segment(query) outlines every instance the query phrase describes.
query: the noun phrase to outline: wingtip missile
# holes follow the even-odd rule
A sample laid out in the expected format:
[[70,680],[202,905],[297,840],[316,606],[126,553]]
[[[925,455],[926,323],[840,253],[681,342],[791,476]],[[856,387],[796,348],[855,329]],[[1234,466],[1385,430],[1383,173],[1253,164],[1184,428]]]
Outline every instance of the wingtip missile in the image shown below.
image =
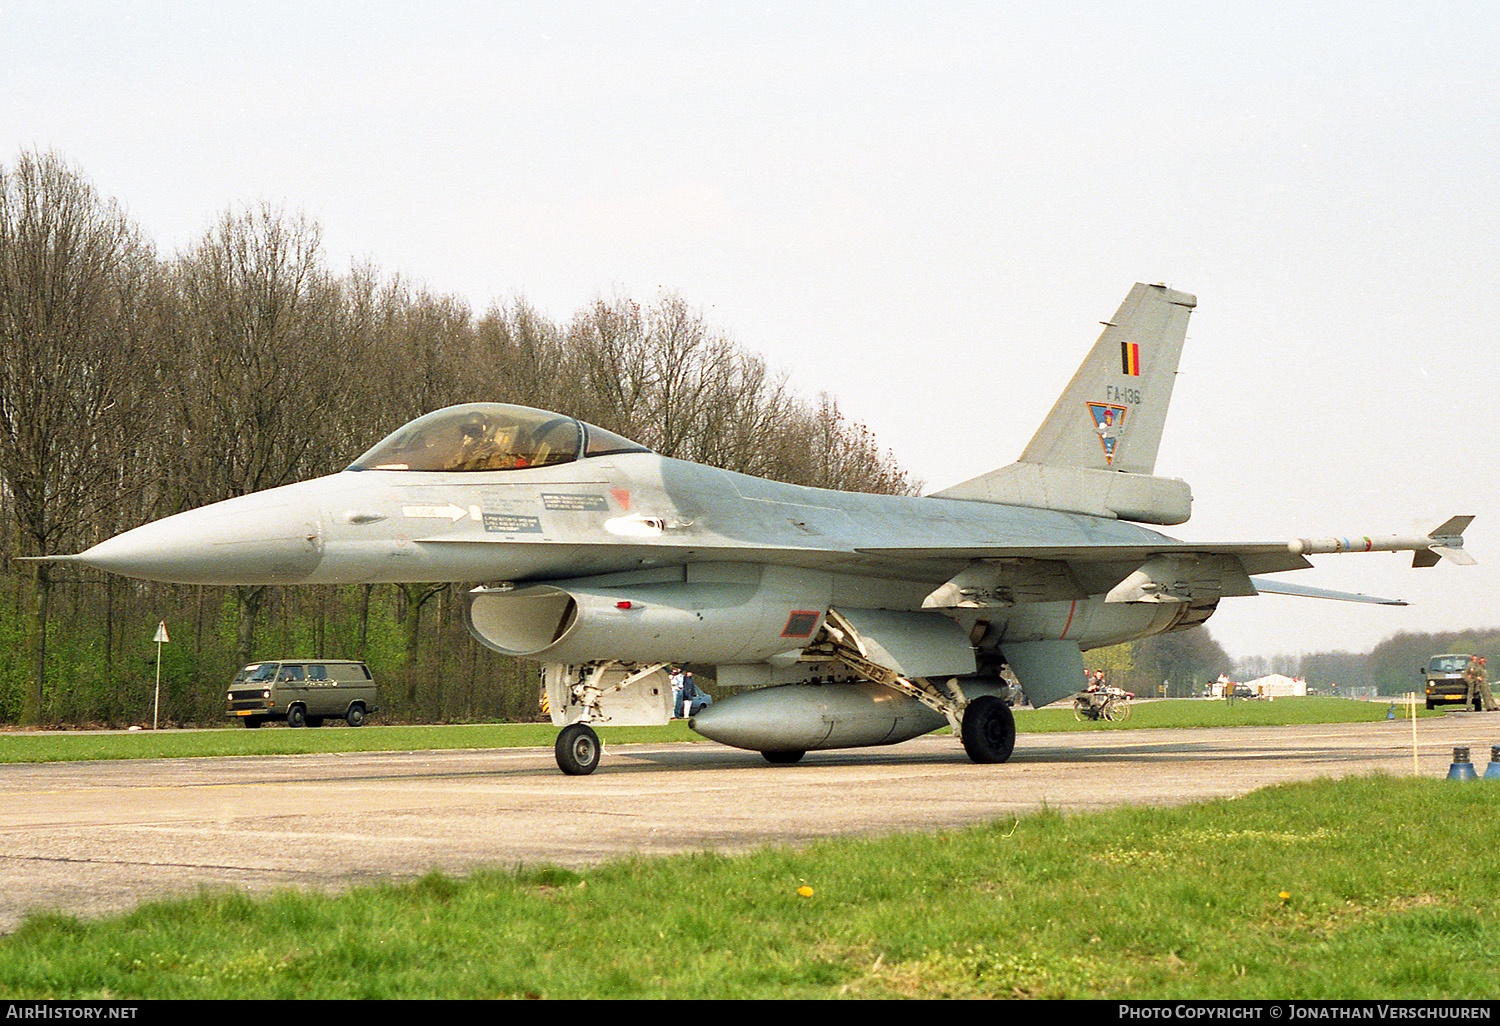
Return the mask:
[[1474,516],[1454,516],[1426,535],[1388,538],[1354,537],[1314,539],[1299,539],[1289,545],[1290,552],[1300,555],[1358,552],[1393,551],[1413,551],[1413,567],[1430,567],[1445,559],[1461,565],[1472,565],[1477,561],[1465,551],[1462,533],[1473,520]]

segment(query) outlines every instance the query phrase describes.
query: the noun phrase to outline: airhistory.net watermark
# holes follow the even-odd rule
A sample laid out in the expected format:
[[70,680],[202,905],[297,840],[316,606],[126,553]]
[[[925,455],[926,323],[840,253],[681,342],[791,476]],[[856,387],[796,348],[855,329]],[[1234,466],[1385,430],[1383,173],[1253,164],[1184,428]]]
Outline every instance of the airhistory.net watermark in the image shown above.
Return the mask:
[[134,1020],[137,1016],[138,1006],[105,1004],[62,1004],[39,1002],[13,1002],[6,1004],[4,1016],[5,1020]]

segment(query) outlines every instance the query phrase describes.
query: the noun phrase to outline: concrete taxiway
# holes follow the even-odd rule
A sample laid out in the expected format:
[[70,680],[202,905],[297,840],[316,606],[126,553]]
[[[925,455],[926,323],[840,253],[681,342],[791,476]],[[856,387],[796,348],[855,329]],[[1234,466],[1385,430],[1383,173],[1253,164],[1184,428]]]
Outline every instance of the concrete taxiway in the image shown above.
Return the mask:
[[[256,892],[292,886],[334,893],[362,883],[415,878],[435,869],[458,875],[479,866],[554,865],[581,868],[620,856],[707,850],[730,852],[828,837],[962,826],[1047,808],[1079,812],[1125,804],[1164,805],[1239,795],[1270,784],[1371,773],[1413,774],[1412,726],[1399,721],[1264,728],[1107,730],[1019,735],[1012,762],[998,766],[973,765],[950,736],[929,736],[894,747],[811,754],[795,766],[771,766],[755,754],[705,744],[609,745],[599,772],[583,778],[559,775],[549,748],[0,765],[0,933],[13,930],[29,910],[55,909],[81,916],[103,915],[206,887],[231,887]],[[1500,713],[1456,713],[1417,724],[1416,774],[1445,777],[1456,745],[1469,746],[1481,774],[1492,743],[1500,742]]]

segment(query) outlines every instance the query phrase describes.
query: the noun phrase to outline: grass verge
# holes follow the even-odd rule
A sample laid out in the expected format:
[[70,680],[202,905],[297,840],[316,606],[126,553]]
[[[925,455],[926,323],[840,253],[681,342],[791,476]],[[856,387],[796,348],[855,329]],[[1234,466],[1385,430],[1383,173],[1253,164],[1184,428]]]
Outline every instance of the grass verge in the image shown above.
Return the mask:
[[[83,731],[60,733],[0,731],[0,763],[25,762],[307,754],[325,752],[402,751],[552,746],[558,730],[549,724],[508,724],[366,726],[354,730],[340,725],[298,730],[273,725],[250,731],[236,725],[214,730],[169,730],[126,732]],[[1017,711],[1016,720],[1018,733],[1172,727],[1262,726],[1294,723],[1375,721],[1386,717],[1388,705],[1331,698],[1297,698],[1272,701],[1235,701],[1172,700],[1134,704],[1131,719],[1122,723],[1077,722],[1070,707]],[[605,744],[703,741],[681,720],[660,727],[600,728]],[[1444,715],[1419,709],[1418,716]]]
[[[1178,699],[1131,703],[1130,719],[1116,723],[1100,723],[1077,720],[1069,704],[1063,703],[1036,710],[1016,711],[1017,732],[1054,732],[1072,730],[1126,729],[1188,727],[1266,726],[1334,722],[1372,722],[1385,719],[1394,707],[1391,703],[1320,697],[1298,697],[1269,700],[1216,700]],[[1395,716],[1404,719],[1411,717],[1410,706],[1394,706]],[[1429,711],[1419,708],[1416,713],[1420,718],[1445,715],[1445,710]]]
[[732,857],[709,854],[615,862],[583,873],[541,868],[364,888],[334,899],[287,891],[262,899],[227,892],[153,905],[95,924],[56,915],[36,916],[0,944],[0,997],[25,999],[278,998],[807,998],[1412,999],[1493,997],[1500,954],[1500,884],[1492,825],[1497,789],[1490,783],[1368,777],[1276,787],[1238,798],[1166,810],[1125,809],[1079,817],[1044,813],[964,831],[834,841]]
[[[42,733],[18,731],[0,733],[0,763],[158,758],[216,757],[242,755],[284,755],[338,752],[404,751],[553,746],[559,730],[554,725],[538,723],[494,723],[403,726],[363,726],[357,729],[339,726],[295,730],[279,726],[250,730],[234,727],[210,730]],[[600,733],[606,744],[703,740],[679,720],[663,726],[601,728]]]

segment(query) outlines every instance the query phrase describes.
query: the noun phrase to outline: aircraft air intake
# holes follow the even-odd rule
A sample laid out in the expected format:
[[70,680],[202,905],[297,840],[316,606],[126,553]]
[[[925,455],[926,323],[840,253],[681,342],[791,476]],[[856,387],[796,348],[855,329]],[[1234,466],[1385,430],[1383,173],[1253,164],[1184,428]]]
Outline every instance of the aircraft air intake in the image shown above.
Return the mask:
[[723,664],[761,663],[774,656],[800,651],[815,635],[826,612],[830,585],[827,573],[772,566],[695,564],[691,580],[627,585],[581,580],[496,589],[482,587],[471,592],[465,615],[469,630],[486,646],[503,654],[566,663],[582,663],[606,659],[645,663],[659,662]]

